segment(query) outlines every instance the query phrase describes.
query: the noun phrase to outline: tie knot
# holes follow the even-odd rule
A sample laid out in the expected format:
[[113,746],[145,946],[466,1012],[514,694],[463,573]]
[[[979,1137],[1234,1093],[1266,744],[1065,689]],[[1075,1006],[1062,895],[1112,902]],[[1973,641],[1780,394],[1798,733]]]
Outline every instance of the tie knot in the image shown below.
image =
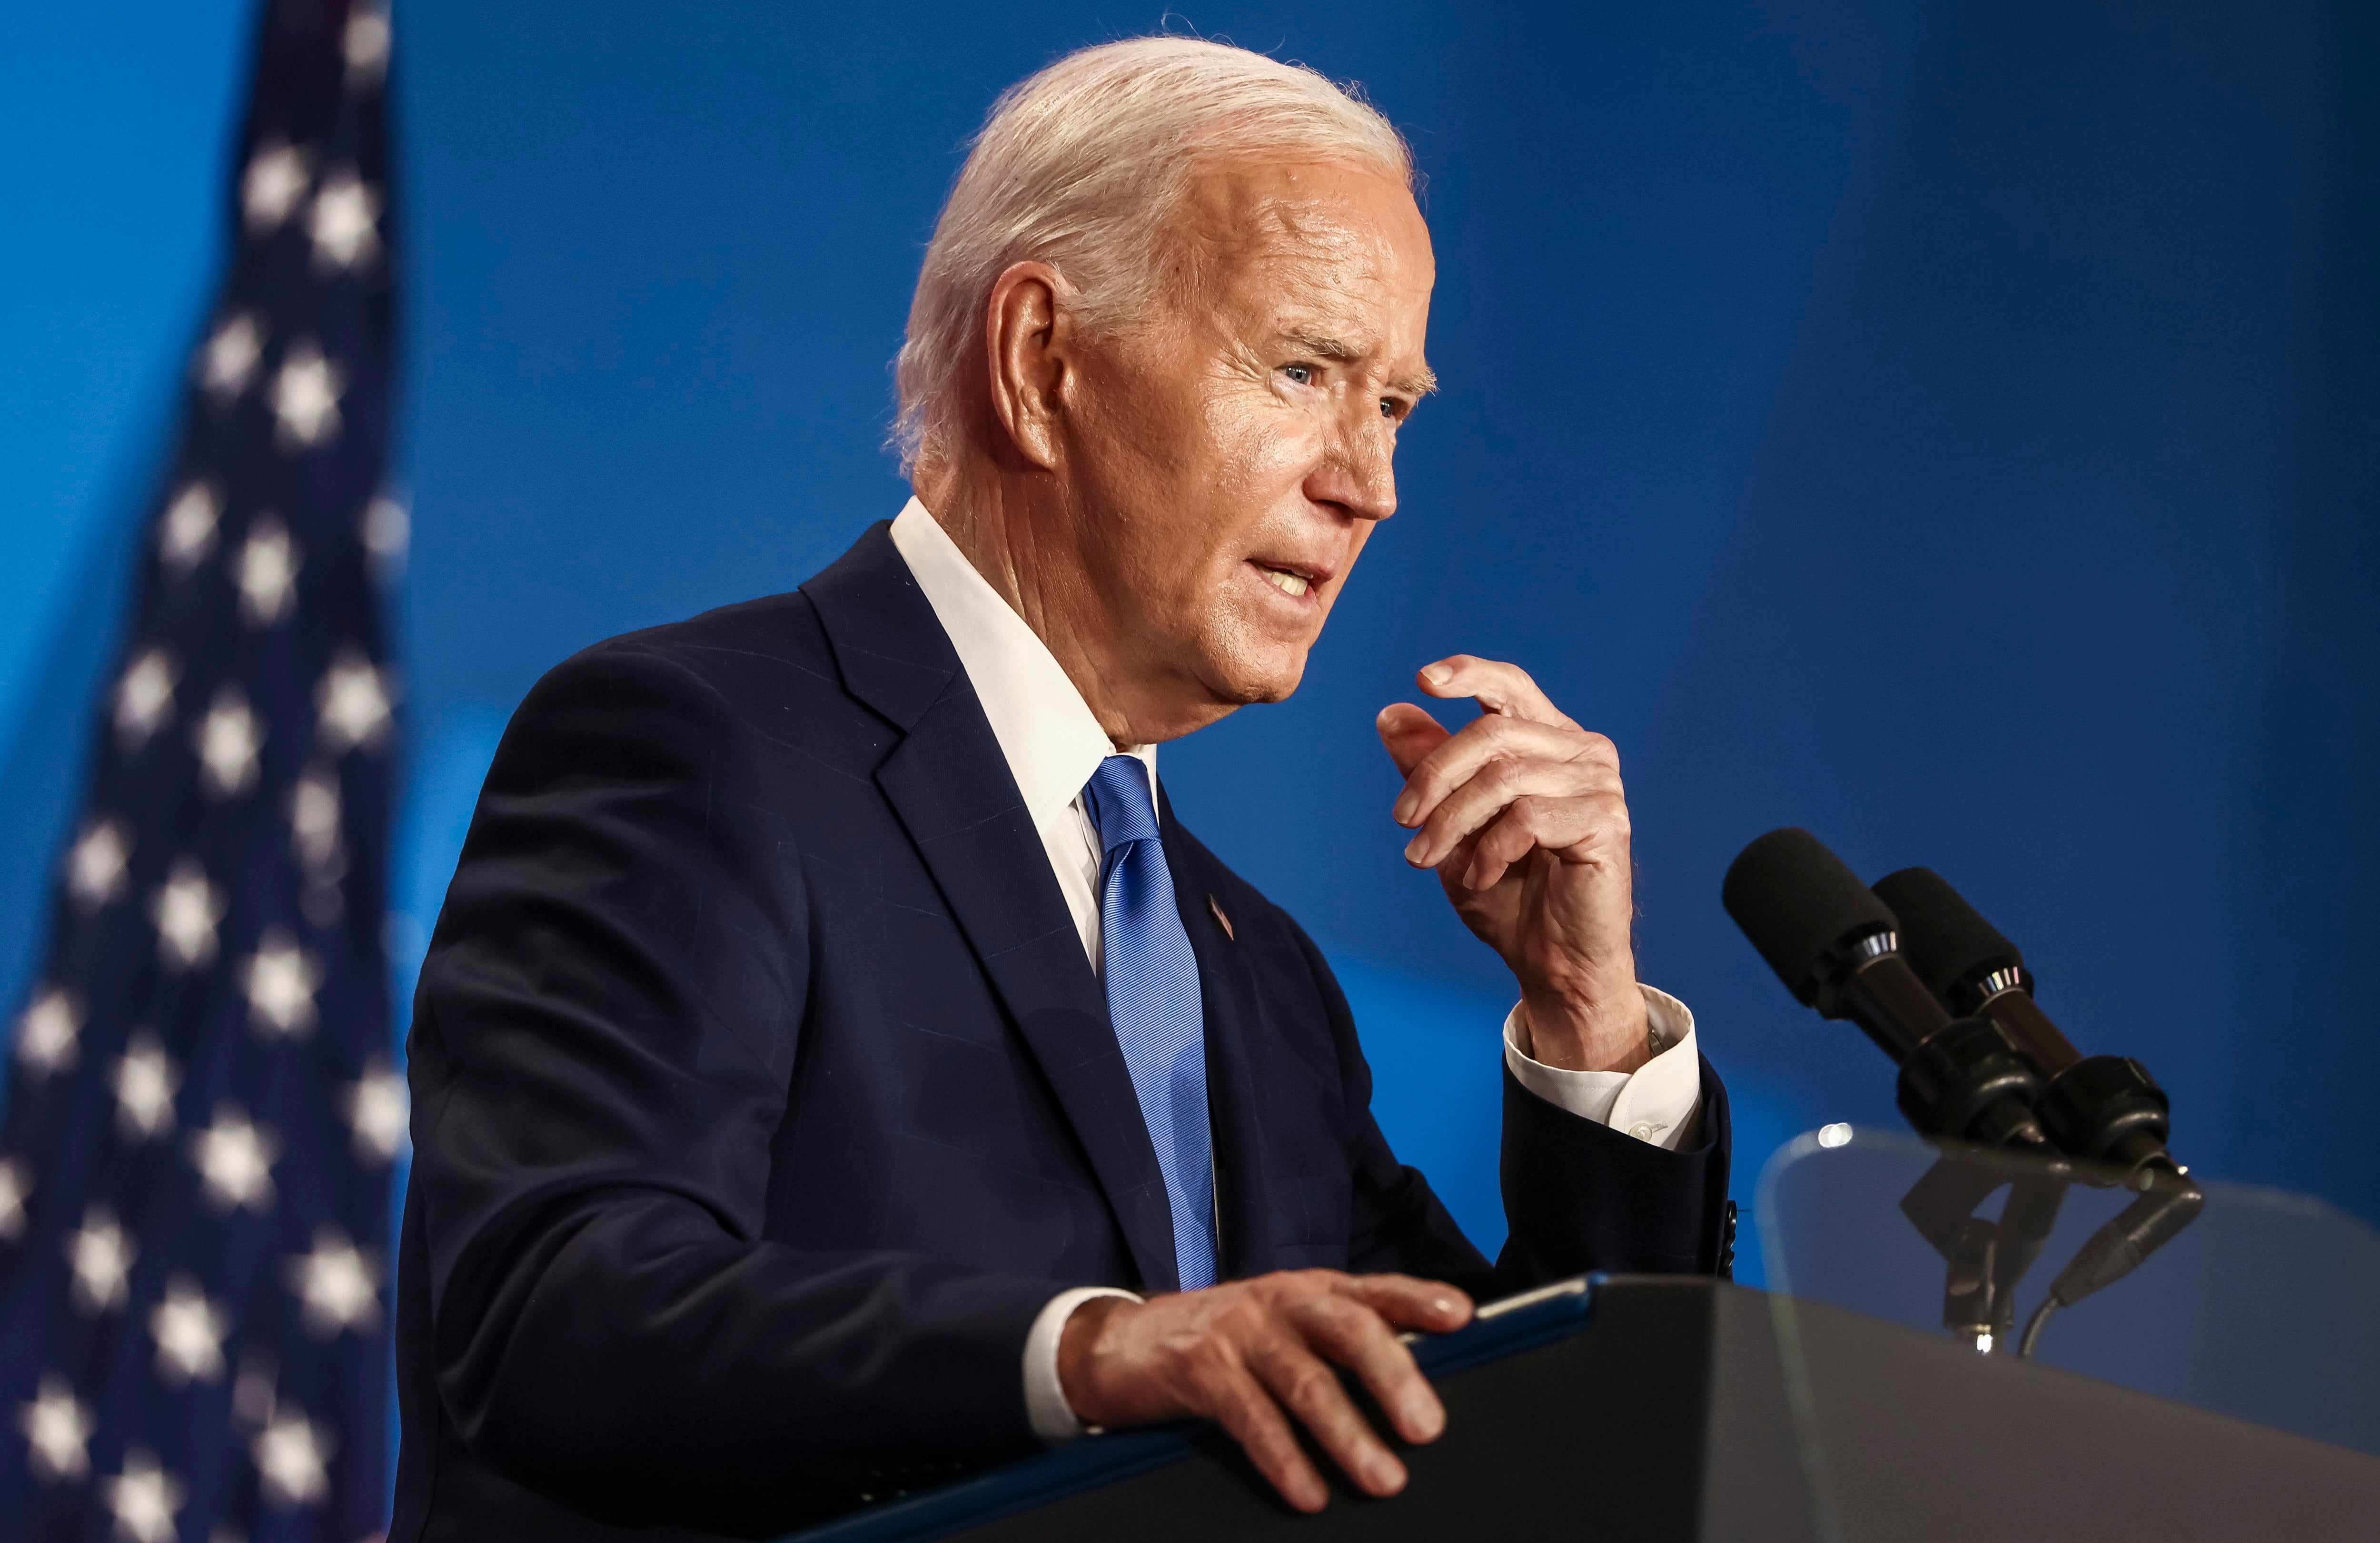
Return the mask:
[[1133,842],[1159,839],[1159,830],[1147,767],[1138,757],[1114,754],[1103,759],[1083,790],[1086,808],[1107,853]]

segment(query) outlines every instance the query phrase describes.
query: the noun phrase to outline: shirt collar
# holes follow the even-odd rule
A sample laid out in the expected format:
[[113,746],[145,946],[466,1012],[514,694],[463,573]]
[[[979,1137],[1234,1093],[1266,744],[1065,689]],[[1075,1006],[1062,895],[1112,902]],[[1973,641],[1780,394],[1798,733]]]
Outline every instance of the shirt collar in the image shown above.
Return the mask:
[[[913,496],[892,524],[889,534],[948,636],[974,688],[1027,809],[1038,824],[1062,811],[1075,800],[1103,759],[1117,752],[1072,680],[1038,636],[979,573],[923,504]],[[1156,779],[1155,746],[1131,748],[1148,769],[1152,790]]]

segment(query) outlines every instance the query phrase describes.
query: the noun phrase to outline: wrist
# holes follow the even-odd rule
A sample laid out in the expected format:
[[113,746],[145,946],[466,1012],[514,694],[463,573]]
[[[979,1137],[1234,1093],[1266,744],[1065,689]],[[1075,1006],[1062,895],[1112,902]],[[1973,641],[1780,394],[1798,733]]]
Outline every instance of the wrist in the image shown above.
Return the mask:
[[1095,1368],[1100,1338],[1110,1320],[1119,1311],[1136,1310],[1142,1304],[1123,1296],[1104,1296],[1083,1302],[1069,1315],[1060,1335],[1056,1362],[1060,1389],[1070,1410],[1087,1426],[1098,1427],[1109,1420],[1097,1396]]
[[1598,991],[1524,991],[1520,1010],[1520,1028],[1531,1058],[1544,1064],[1566,1071],[1636,1072],[1651,1058],[1650,1021],[1645,1001],[1632,974],[1623,981]]

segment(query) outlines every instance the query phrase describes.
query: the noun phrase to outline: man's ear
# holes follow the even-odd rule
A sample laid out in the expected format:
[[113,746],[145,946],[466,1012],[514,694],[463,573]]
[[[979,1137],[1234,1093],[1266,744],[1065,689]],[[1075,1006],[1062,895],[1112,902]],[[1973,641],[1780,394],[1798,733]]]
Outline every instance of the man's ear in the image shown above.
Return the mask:
[[1054,267],[1038,261],[1011,264],[993,284],[987,304],[986,338],[990,408],[1018,455],[1045,470],[1054,470],[1060,458],[1058,424],[1076,379],[1072,355],[1075,337],[1070,310],[1071,287]]

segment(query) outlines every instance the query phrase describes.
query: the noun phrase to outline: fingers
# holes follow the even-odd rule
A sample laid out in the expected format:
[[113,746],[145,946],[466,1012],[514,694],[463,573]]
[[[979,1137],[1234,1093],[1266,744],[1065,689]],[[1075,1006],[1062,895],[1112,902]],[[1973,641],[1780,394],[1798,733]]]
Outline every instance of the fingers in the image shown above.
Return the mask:
[[1511,663],[1458,653],[1424,667],[1416,677],[1423,691],[1440,698],[1475,697],[1487,712],[1521,718],[1556,727],[1575,729],[1578,725],[1557,709],[1526,672]]
[[[1297,1341],[1284,1335],[1258,1345],[1251,1356],[1251,1367],[1276,1399],[1300,1420],[1329,1456],[1365,1491],[1379,1497],[1402,1490],[1407,1478],[1404,1466],[1380,1440],[1354,1404],[1330,1365]],[[1311,1304],[1297,1315],[1311,1332],[1329,1310]],[[1342,1310],[1361,1312],[1351,1305],[1342,1304]],[[1295,1505],[1298,1497],[1283,1489]]]
[[1585,839],[1597,829],[1597,811],[1625,809],[1615,778],[1557,764],[1499,762],[1492,765],[1448,796],[1408,844],[1405,858],[1416,868],[1436,868],[1447,861],[1466,839],[1484,831],[1525,802],[1534,806],[1524,823],[1548,838],[1564,830],[1572,832],[1564,839],[1548,839],[1544,844],[1556,850]]
[[[1599,736],[1572,733],[1540,754],[1524,746],[1512,754],[1499,753],[1500,746],[1530,735],[1554,735],[1560,732],[1533,725],[1516,725],[1467,747],[1450,742],[1417,769],[1392,811],[1402,822],[1420,825],[1404,856],[1415,867],[1437,868],[1448,860],[1465,839],[1485,829],[1520,799],[1528,798],[1559,806],[1587,798],[1595,808],[1626,808],[1615,757]],[[1577,841],[1592,830],[1593,820],[1581,820]]]
[[1361,1489],[1377,1497],[1397,1493],[1408,1481],[1405,1466],[1371,1427],[1340,1379],[1334,1362],[1354,1371],[1405,1440],[1432,1441],[1445,1428],[1444,1407],[1393,1330],[1401,1327],[1448,1332],[1468,1321],[1473,1306],[1465,1294],[1445,1284],[1396,1275],[1354,1277],[1324,1270],[1268,1277],[1250,1284],[1271,1302],[1268,1329],[1243,1339],[1234,1368],[1257,1385],[1237,1387],[1216,1415],[1292,1506],[1303,1511],[1320,1510],[1328,1491],[1281,1412],[1285,1409]]
[[[1500,762],[1548,762],[1608,772],[1610,790],[1618,791],[1618,754],[1607,737],[1586,732],[1557,709],[1525,672],[1508,662],[1456,654],[1425,667],[1417,678],[1425,690],[1437,697],[1473,696],[1485,710],[1481,718],[1451,735],[1424,710],[1408,703],[1394,704],[1380,712],[1375,725],[1408,784],[1392,808],[1392,818],[1412,828],[1424,825],[1455,792]],[[1533,767],[1519,781],[1508,771],[1480,787],[1435,830],[1408,846],[1407,860],[1423,867],[1436,867],[1468,834],[1481,827],[1514,797],[1527,794],[1572,796],[1603,789],[1606,779],[1592,775],[1567,777]]]
[[1419,1443],[1435,1440],[1446,1426],[1443,1405],[1419,1371],[1410,1350],[1395,1337],[1390,1322],[1448,1330],[1469,1319],[1469,1300],[1450,1287],[1403,1277],[1362,1278],[1330,1276],[1325,1292],[1298,1292],[1283,1302],[1283,1315],[1292,1332],[1259,1343],[1249,1363],[1268,1389],[1310,1431],[1322,1449],[1367,1493],[1388,1496],[1404,1488],[1405,1466],[1378,1437],[1350,1397],[1331,1363],[1352,1369],[1404,1440]]
[[1475,1307],[1467,1294],[1449,1284],[1395,1273],[1380,1273],[1343,1277],[1336,1287],[1340,1293],[1363,1302],[1394,1327],[1438,1333],[1450,1332],[1469,1323]]
[[[1404,1488],[1407,1470],[1342,1383],[1337,1366],[1352,1369],[1404,1440],[1433,1440],[1445,1428],[1445,1411],[1395,1330],[1451,1330],[1468,1321],[1473,1307],[1463,1293],[1440,1283],[1398,1276],[1353,1277],[1329,1270],[1287,1272],[1155,1299],[1096,1319],[1078,1353],[1107,1364],[1066,1375],[1066,1343],[1061,1343],[1062,1380],[1078,1415],[1126,1412],[1135,1422],[1189,1412],[1214,1419],[1239,1442],[1260,1473],[1299,1511],[1319,1511],[1328,1500],[1329,1488],[1300,1440],[1299,1425],[1363,1492],[1384,1497]],[[1085,1394],[1104,1390],[1097,1409],[1086,1406]]]
[[1410,703],[1396,703],[1383,709],[1376,720],[1376,729],[1401,775],[1408,775],[1430,753],[1451,737],[1451,733],[1423,708]]
[[1630,829],[1624,803],[1616,794],[1568,798],[1517,797],[1482,831],[1455,878],[1466,888],[1484,891],[1500,881],[1509,869],[1537,849],[1577,855],[1576,860],[1592,861],[1598,839],[1607,850],[1624,850]]
[[[1490,718],[1507,718],[1572,731],[1579,726],[1556,708],[1525,672],[1512,664],[1457,654],[1425,667],[1416,677],[1422,690],[1439,698],[1475,697]],[[1451,736],[1427,711],[1410,703],[1395,703],[1380,711],[1375,725],[1402,774],[1409,775],[1419,761]]]
[[1391,808],[1392,818],[1408,826],[1419,826],[1451,793],[1496,762],[1541,762],[1573,765],[1598,771],[1616,787],[1620,779],[1618,750],[1607,737],[1574,727],[1559,728],[1527,720],[1485,715],[1433,744],[1407,773],[1407,786]]
[[1252,1463],[1294,1509],[1308,1513],[1319,1512],[1328,1501],[1328,1488],[1302,1450],[1290,1425],[1271,1395],[1255,1376],[1243,1368],[1220,1393],[1208,1412],[1245,1451]]
[[1444,1428],[1444,1411],[1433,1390],[1421,1375],[1409,1348],[1399,1340],[1380,1314],[1359,1301],[1335,1295],[1317,1301],[1299,1316],[1308,1343],[1334,1362],[1354,1371],[1403,1439],[1418,1443],[1435,1440]]

